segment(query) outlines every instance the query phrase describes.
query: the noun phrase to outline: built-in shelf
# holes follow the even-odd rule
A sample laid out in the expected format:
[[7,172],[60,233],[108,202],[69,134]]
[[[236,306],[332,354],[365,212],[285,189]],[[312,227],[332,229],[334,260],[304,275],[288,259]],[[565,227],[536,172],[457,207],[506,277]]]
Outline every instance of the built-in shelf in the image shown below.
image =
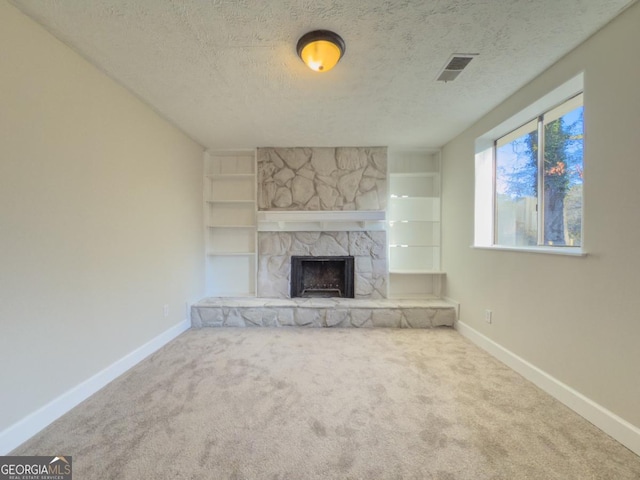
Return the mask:
[[417,151],[395,151],[389,150],[389,164],[390,168],[389,181],[388,233],[389,243],[389,296],[393,298],[422,298],[428,296],[440,297],[445,273],[440,270],[440,163],[439,152]]
[[206,228],[206,296],[255,296],[255,282],[257,258],[256,251],[256,169],[255,151],[239,151],[213,152],[207,151],[205,155],[204,169],[204,224]]

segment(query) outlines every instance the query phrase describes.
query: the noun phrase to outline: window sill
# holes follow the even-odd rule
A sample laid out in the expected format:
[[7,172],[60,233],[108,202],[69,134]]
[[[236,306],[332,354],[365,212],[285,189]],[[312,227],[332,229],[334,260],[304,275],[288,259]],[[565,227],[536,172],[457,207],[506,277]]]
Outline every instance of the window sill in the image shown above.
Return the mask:
[[496,245],[488,246],[472,245],[470,248],[490,250],[507,251],[529,253],[534,253],[583,257],[588,255],[581,247],[553,247],[549,246],[527,247],[513,247]]

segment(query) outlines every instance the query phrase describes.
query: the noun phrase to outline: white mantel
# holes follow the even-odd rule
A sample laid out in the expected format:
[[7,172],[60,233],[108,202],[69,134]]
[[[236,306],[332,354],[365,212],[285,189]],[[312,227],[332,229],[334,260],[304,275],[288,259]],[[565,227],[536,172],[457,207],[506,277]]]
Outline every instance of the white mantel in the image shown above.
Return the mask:
[[268,211],[258,211],[257,216],[257,231],[361,231],[384,230],[386,216],[384,211],[284,211],[272,210]]

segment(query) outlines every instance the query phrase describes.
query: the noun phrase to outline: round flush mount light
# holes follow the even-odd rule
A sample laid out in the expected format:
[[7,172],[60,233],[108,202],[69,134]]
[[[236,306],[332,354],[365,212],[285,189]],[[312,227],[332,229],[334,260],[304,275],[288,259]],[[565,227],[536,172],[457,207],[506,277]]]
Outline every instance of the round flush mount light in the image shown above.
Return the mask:
[[306,65],[313,70],[319,72],[326,72],[332,69],[339,61],[344,54],[345,50],[345,44],[343,40],[340,36],[333,32],[325,30],[316,30],[303,35],[299,40],[297,44],[297,52],[299,56]]

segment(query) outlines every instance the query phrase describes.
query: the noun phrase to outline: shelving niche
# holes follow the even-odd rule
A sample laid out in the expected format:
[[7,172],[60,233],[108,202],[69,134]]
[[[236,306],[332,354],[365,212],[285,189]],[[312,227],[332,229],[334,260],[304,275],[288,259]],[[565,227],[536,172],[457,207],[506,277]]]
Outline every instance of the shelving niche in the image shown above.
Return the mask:
[[208,296],[255,296],[256,250],[256,163],[255,150],[227,152],[206,152],[204,160],[204,210],[206,257],[206,292]]
[[442,292],[442,282],[444,274],[441,270],[440,259],[441,184],[440,151],[414,150],[395,150],[389,149],[389,197],[388,216],[389,262],[389,297],[393,298],[440,297]]

